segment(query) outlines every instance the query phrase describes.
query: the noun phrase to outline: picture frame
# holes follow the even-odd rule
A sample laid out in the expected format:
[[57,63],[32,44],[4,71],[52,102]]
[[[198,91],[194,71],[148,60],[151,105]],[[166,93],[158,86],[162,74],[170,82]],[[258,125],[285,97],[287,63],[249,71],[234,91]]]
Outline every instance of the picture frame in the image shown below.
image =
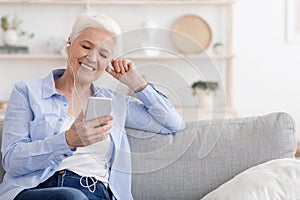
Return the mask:
[[298,0],[286,0],[286,41],[289,43],[299,43],[300,45],[300,1]]

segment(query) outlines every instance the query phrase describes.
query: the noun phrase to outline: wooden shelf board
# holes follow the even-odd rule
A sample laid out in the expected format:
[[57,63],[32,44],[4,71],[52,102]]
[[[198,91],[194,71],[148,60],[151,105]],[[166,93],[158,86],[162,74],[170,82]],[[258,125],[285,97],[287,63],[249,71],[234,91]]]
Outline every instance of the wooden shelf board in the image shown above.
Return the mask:
[[[235,56],[233,55],[211,55],[210,57],[201,55],[178,55],[178,56],[167,54],[164,54],[156,56],[138,55],[130,55],[126,56],[126,58],[138,60],[152,60],[150,59],[157,60],[175,60],[184,57],[188,59],[199,59],[206,60],[204,59],[222,60],[231,59]],[[42,59],[48,60],[46,59],[53,60],[58,59],[63,60],[61,59],[66,59],[66,56],[57,54],[52,54],[54,55],[48,54],[0,54],[0,59],[13,60],[20,60],[24,59],[28,60],[32,59],[33,60],[39,60],[37,59],[44,60]]]
[[[200,120],[211,119],[220,119],[220,117],[225,118],[233,118],[237,117],[236,112],[233,108],[225,108],[225,114],[224,112],[224,108],[215,108],[217,109],[213,110],[214,114],[214,116],[211,110],[203,109],[192,108],[188,108],[182,107],[184,108],[176,108],[176,109],[180,115],[181,114],[185,122],[186,121],[187,122]],[[5,110],[0,110],[0,122],[3,121],[3,120],[5,116]]]
[[145,5],[154,4],[161,5],[159,4],[170,5],[170,4],[177,5],[185,5],[189,4],[194,5],[229,5],[234,3],[236,1],[230,0],[188,0],[184,1],[176,0],[165,1],[153,0],[131,0],[127,1],[127,0],[122,1],[118,0],[119,1],[109,0],[57,0],[39,0],[41,1],[35,0],[0,0],[0,3],[7,3],[11,4],[15,3],[15,4],[19,3],[28,4],[77,4],[81,4],[86,5],[84,4],[103,5]]
[[233,118],[237,117],[236,112],[233,108],[225,107],[227,108],[216,108],[212,110],[207,109],[187,108],[176,108],[177,112],[182,116],[183,120],[187,122],[201,120],[223,119]]
[[0,54],[0,59],[15,60],[23,60],[21,59],[29,60],[31,59],[36,60],[41,59],[39,60],[46,59],[51,59],[49,60],[56,59],[65,59],[65,56],[57,54],[56,56],[56,54],[50,55],[52,54],[46,55],[48,54]]
[[211,110],[212,109],[206,109],[194,107],[186,107],[178,108],[180,107],[175,107],[177,111],[187,112],[191,112],[208,113],[214,113],[212,112],[219,113],[224,112],[224,111],[228,113],[235,113],[235,110],[233,108],[227,107],[217,107]]

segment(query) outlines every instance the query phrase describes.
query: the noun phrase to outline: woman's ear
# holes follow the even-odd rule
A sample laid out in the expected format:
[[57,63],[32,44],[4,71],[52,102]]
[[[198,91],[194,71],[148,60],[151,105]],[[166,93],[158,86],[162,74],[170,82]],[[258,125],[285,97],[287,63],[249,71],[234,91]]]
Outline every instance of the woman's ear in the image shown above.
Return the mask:
[[71,46],[71,41],[70,37],[68,37],[66,45],[67,48]]

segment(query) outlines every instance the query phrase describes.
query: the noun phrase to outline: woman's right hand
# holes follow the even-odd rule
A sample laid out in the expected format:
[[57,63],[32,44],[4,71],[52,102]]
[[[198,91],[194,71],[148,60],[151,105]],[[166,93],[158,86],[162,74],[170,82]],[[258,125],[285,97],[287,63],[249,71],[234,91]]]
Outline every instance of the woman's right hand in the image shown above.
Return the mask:
[[[70,129],[65,133],[66,135],[66,141],[70,148],[81,147],[87,146],[103,140],[107,138],[111,129],[113,125],[113,122],[110,121],[114,118],[111,116],[107,116],[99,117],[93,120],[88,121],[84,121],[84,114],[82,110],[80,114],[78,117],[72,125]],[[101,124],[105,124],[106,125],[98,126]]]

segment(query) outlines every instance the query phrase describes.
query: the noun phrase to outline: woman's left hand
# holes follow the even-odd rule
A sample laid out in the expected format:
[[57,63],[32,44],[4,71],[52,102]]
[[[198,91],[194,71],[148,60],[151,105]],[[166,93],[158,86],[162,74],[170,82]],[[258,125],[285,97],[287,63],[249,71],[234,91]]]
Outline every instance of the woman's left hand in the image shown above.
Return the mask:
[[112,63],[113,70],[109,67],[106,68],[106,71],[115,78],[126,85],[130,88],[135,92],[138,92],[143,90],[147,85],[147,83],[142,76],[138,73],[134,63],[130,60],[126,59],[121,59],[119,60],[112,60],[111,65]]

